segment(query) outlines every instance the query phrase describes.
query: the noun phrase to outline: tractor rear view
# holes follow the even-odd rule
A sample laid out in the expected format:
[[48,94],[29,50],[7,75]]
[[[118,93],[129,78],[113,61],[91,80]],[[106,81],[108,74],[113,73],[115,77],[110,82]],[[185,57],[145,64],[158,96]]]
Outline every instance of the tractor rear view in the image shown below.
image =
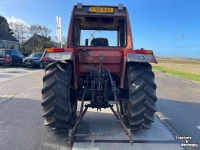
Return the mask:
[[[74,133],[78,125],[89,107],[99,110],[102,108],[110,108],[128,134],[131,144],[132,142],[131,130],[142,130],[149,129],[154,119],[154,113],[156,110],[156,85],[154,81],[154,75],[150,63],[157,63],[152,51],[143,49],[133,49],[131,29],[127,8],[122,5],[114,6],[97,6],[83,5],[79,3],[73,7],[68,33],[67,43],[65,48],[46,48],[43,57],[48,58],[51,63],[44,69],[46,73],[43,78],[42,101],[44,124],[54,130],[69,130],[69,144],[72,142]],[[79,100],[80,102],[80,110],[77,112],[77,106]],[[116,111],[113,107],[113,101],[116,107]],[[85,101],[90,102],[84,106]]]

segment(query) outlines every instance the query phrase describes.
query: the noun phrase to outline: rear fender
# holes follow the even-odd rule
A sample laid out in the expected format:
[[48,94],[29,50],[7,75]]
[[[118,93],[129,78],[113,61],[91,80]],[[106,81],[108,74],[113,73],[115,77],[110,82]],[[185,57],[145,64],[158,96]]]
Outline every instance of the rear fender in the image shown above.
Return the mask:
[[41,60],[43,60],[43,58],[48,58],[48,61],[52,62],[53,61],[58,61],[69,60],[73,60],[73,49],[69,48],[46,48],[42,57]]
[[126,74],[126,67],[127,63],[131,62],[146,63],[158,63],[155,57],[154,56],[153,51],[151,50],[144,50],[142,47],[141,49],[131,50],[126,50],[125,48],[124,52],[124,56],[123,69],[122,74],[120,80],[120,88],[124,89],[124,82]]
[[74,53],[75,55],[74,49],[72,48],[46,48],[44,52],[42,58],[41,56],[41,61],[46,61],[50,62],[59,61],[71,61],[74,69],[73,70],[73,88],[75,89],[79,88],[77,86],[77,81],[78,77],[76,71],[76,62],[75,58],[76,60]]
[[137,49],[135,50],[126,50],[124,51],[124,55],[126,58],[126,62],[135,62],[150,63],[157,63],[157,62],[156,58],[155,58],[152,50]]

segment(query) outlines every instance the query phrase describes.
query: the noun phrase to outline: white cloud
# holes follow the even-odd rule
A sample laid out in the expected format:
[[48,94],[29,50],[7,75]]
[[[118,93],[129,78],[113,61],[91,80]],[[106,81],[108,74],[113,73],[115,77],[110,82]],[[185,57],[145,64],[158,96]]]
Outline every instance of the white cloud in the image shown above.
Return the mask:
[[23,23],[27,25],[30,25],[28,24],[22,20],[18,18],[15,18],[13,15],[11,18],[7,17],[6,18],[9,24],[10,24],[10,22],[14,23],[18,22]]

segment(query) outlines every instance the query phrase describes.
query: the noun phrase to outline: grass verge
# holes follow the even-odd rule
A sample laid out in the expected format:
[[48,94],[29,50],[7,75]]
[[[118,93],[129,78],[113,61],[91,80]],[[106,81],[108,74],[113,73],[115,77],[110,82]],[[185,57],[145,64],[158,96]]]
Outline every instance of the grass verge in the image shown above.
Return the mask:
[[197,75],[184,72],[172,70],[173,69],[168,69],[163,67],[157,66],[153,66],[153,70],[155,70],[166,73],[176,76],[191,80],[200,82],[200,75]]

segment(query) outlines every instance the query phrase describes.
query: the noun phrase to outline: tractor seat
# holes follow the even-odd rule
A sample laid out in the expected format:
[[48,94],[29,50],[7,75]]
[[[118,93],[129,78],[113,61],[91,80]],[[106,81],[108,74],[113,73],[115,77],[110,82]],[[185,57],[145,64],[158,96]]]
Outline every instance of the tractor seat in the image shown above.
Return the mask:
[[92,40],[90,46],[109,46],[108,41],[108,39],[106,38],[95,38],[93,39]]

